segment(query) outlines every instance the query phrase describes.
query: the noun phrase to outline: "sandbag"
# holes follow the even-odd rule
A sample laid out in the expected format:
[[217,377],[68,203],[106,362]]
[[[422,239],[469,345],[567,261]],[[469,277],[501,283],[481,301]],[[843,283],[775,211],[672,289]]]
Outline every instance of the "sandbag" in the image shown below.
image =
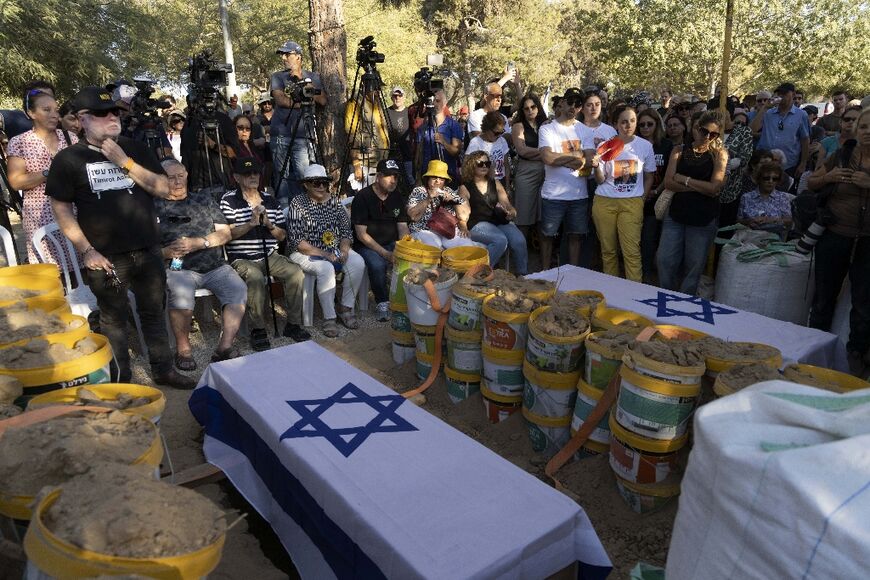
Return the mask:
[[811,258],[791,250],[793,244],[778,243],[779,238],[768,233],[749,230],[739,230],[721,252],[715,285],[715,301],[719,303],[779,320],[806,325],[812,298],[813,281],[811,275]]
[[695,412],[694,443],[682,483],[682,491],[668,555],[666,573],[668,580],[693,580],[701,578],[865,578],[870,567],[870,517],[870,453],[870,388],[843,395],[779,380],[760,383],[706,405]]

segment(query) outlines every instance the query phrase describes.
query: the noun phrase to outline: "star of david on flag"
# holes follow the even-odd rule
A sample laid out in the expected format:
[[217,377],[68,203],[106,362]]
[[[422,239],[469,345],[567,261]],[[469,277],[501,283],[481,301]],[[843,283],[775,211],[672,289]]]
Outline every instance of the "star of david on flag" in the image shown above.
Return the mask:
[[[329,397],[322,399],[286,401],[301,417],[294,425],[280,436],[279,440],[290,438],[323,437],[347,458],[364,443],[366,439],[376,433],[392,433],[406,431],[417,431],[418,429],[397,414],[397,410],[406,399],[400,395],[371,396],[352,383],[348,383]],[[376,413],[366,424],[347,427],[332,427],[321,418],[327,411],[337,405],[354,404],[363,403]]]
[[[706,299],[690,296],[681,296],[659,291],[657,297],[644,300],[634,300],[657,308],[656,318],[686,317],[715,326],[715,315],[737,314],[737,311],[713,304]],[[677,306],[670,306],[674,304],[684,304],[684,310]]]

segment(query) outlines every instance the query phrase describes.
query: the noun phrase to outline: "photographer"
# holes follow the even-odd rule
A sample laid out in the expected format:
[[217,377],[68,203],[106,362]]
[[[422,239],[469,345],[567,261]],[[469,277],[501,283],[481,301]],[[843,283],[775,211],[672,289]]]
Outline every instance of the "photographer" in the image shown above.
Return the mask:
[[808,326],[824,330],[830,329],[838,297],[845,277],[849,275],[851,285],[852,307],[850,318],[850,334],[847,346],[850,368],[856,375],[865,376],[870,362],[868,351],[870,344],[870,213],[867,208],[870,197],[870,109],[865,109],[858,117],[856,125],[857,143],[849,141],[816,170],[809,180],[809,187],[825,198],[818,218],[810,227],[802,242],[809,237],[816,239],[815,290]]
[[[276,193],[278,199],[286,208],[291,198],[301,193],[300,179],[306,167],[312,163],[315,157],[314,144],[308,138],[309,130],[314,127],[306,127],[300,118],[302,105],[309,97],[314,104],[325,106],[327,101],[319,74],[302,69],[302,47],[289,39],[275,51],[281,58],[286,70],[272,74],[270,85],[271,93],[274,103],[274,112],[270,125],[270,145],[272,152]],[[314,94],[307,98],[304,93],[306,89]],[[290,160],[284,166],[289,154]],[[285,171],[281,174],[282,167]]]
[[144,143],[153,151],[159,160],[173,157],[173,151],[158,110],[168,109],[171,105],[163,99],[156,99],[151,96],[155,91],[150,79],[134,78],[135,87],[120,79],[116,85],[110,84],[105,87],[112,92],[113,98],[122,111],[122,136]]

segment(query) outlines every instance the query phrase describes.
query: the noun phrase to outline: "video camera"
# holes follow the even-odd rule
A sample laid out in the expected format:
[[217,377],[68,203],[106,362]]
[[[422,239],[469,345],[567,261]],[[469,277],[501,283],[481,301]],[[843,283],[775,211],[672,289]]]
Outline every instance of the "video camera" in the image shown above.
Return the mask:
[[130,102],[130,113],[142,122],[149,118],[155,118],[159,116],[157,109],[166,109],[171,107],[170,103],[162,99],[156,99],[151,96],[156,90],[153,86],[154,80],[146,77],[134,77],[133,80],[137,91]]
[[374,40],[374,37],[370,35],[366,37],[359,42],[356,58],[358,66],[365,68],[386,62],[385,61],[385,55],[374,50],[377,44]]
[[322,90],[313,86],[313,82],[311,78],[300,78],[292,74],[284,86],[284,93],[289,99],[295,103],[300,103],[304,105],[311,104],[316,96],[322,94]]
[[434,72],[427,67],[422,67],[414,76],[414,87],[417,93],[421,95],[421,99],[426,109],[430,110],[434,109],[434,93],[439,90],[444,90],[444,80],[434,78]]
[[228,74],[233,70],[231,64],[217,62],[210,50],[206,50],[194,56],[189,61],[190,83],[188,89],[188,102],[192,111],[201,121],[213,121],[218,101],[223,98],[219,89],[227,84]]

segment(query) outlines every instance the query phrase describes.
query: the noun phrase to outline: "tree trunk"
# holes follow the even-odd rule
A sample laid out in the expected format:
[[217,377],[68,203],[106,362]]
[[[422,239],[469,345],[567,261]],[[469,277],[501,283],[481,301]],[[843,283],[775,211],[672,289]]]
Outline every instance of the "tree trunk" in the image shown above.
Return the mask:
[[344,113],[347,85],[346,60],[347,42],[343,19],[343,9],[341,0],[309,0],[309,48],[312,60],[312,70],[320,75],[327,98],[327,104],[318,117],[320,131],[318,135],[325,165],[329,173],[340,171],[338,156],[345,148]]

